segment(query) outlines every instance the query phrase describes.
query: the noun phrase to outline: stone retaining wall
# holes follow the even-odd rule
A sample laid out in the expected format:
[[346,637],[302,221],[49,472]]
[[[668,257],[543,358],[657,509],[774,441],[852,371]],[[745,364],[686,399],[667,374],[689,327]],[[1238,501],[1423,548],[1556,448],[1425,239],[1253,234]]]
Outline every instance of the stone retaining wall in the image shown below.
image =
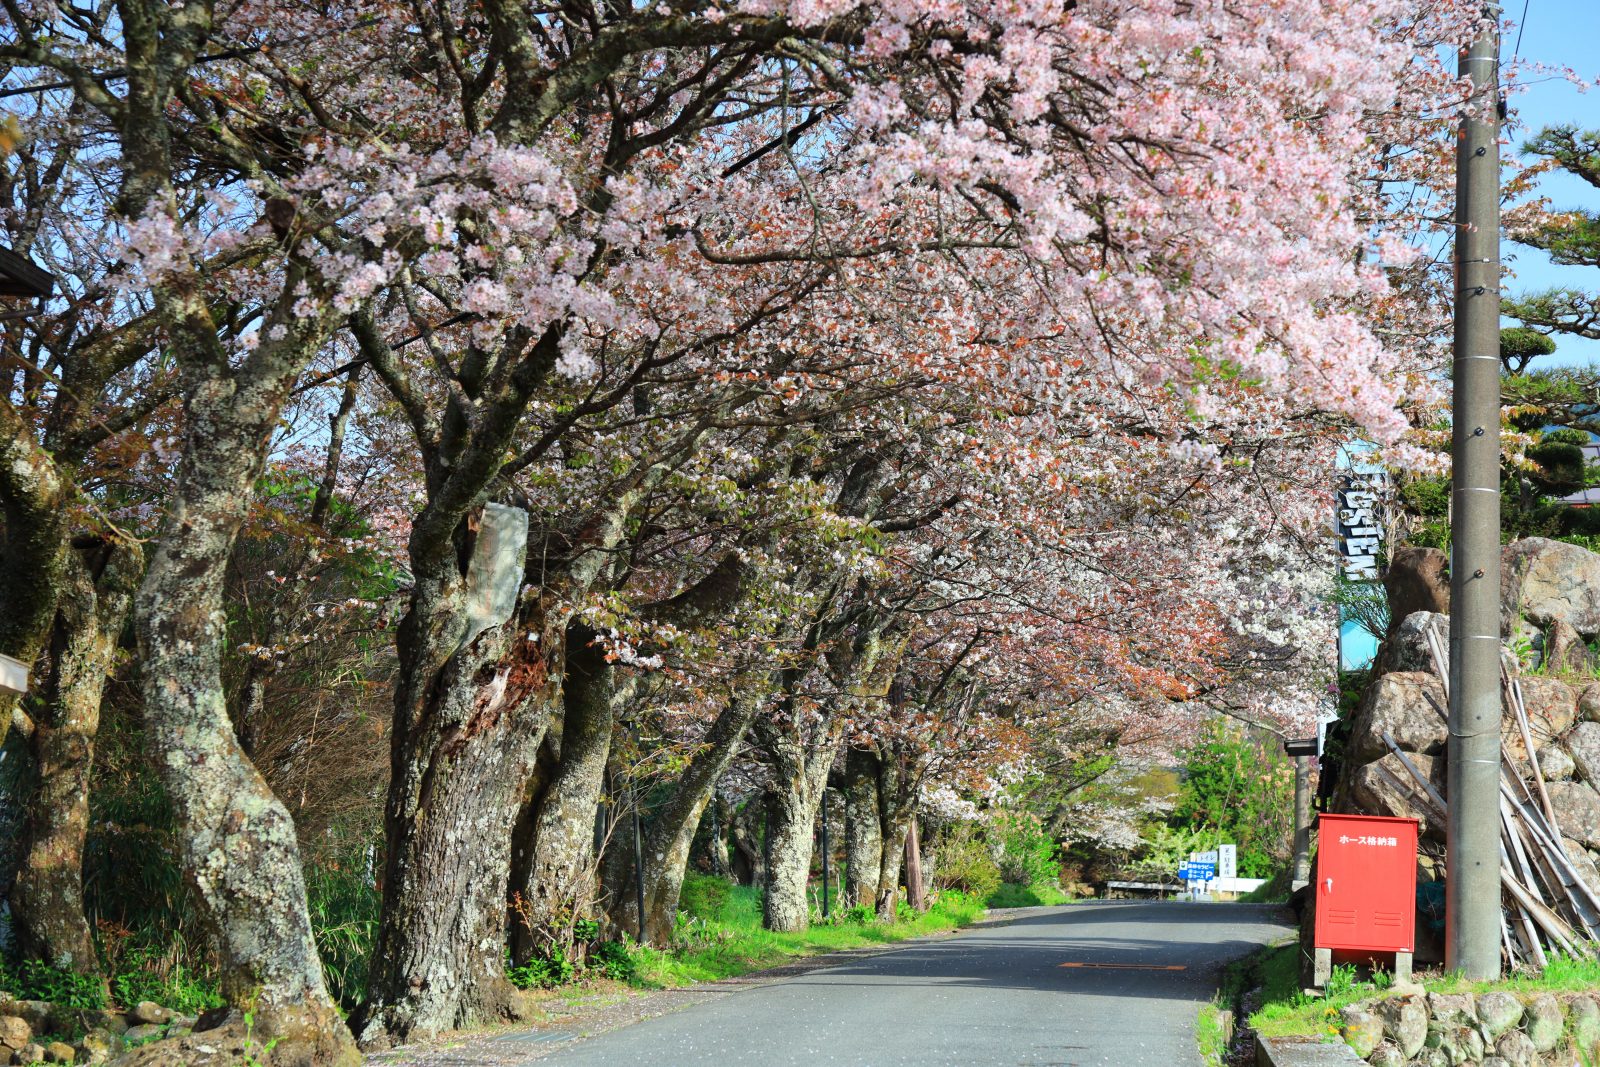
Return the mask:
[[[181,1016],[153,1002],[142,1002],[125,1011],[107,1010],[77,1011],[43,1001],[16,999],[0,991],[0,1064],[63,1064],[96,1065],[108,1063],[125,1051],[168,1036],[184,1033],[197,1024],[195,1017]],[[70,1042],[62,1038],[70,1035],[76,1038]]]
[[1569,1067],[1600,1061],[1600,1000],[1589,994],[1516,994],[1505,990],[1478,994],[1417,993],[1354,1005],[1341,1010],[1340,1032],[1349,1047],[1370,1064],[1387,1067],[1411,1064],[1439,1067],[1481,1063],[1485,1067],[1534,1067],[1538,1065]]

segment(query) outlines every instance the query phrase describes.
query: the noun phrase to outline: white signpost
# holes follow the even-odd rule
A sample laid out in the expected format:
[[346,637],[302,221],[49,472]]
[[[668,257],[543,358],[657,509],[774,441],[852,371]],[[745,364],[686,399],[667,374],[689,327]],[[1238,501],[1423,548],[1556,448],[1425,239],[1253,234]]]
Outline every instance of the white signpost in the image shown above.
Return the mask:
[[23,694],[27,692],[29,671],[28,665],[12,657],[0,653],[0,692]]
[[1237,873],[1237,844],[1226,843],[1213,850],[1192,852],[1186,862],[1180,864],[1179,876],[1185,883],[1184,900],[1211,900],[1214,893],[1233,894],[1247,893],[1265,883],[1263,879],[1238,878]]

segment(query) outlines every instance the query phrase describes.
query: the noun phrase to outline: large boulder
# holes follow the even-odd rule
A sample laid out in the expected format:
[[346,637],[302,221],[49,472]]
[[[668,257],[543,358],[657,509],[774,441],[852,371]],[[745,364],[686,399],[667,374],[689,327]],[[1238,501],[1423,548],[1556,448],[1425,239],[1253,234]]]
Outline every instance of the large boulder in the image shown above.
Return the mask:
[[21,1049],[32,1041],[34,1031],[28,1022],[21,1017],[9,1015],[0,1015],[0,1045],[13,1051]]
[[1561,1002],[1553,995],[1546,993],[1537,996],[1529,1003],[1525,1018],[1525,1029],[1536,1053],[1548,1052],[1560,1043],[1565,1027],[1565,1010]]
[[1416,612],[1425,612],[1448,616],[1450,600],[1449,556],[1439,549],[1404,546],[1393,551],[1384,581],[1392,619],[1403,619]]
[[1367,763],[1381,758],[1390,752],[1382,737],[1387,732],[1402,750],[1430,755],[1442,753],[1447,739],[1446,723],[1437,709],[1446,709],[1443,690],[1435,676],[1419,672],[1397,672],[1379,676],[1368,688],[1352,722],[1349,754],[1353,764]]
[[1512,1030],[1500,1036],[1495,1045],[1495,1050],[1499,1057],[1510,1067],[1539,1067],[1539,1053],[1529,1036],[1521,1030]]
[[1572,1041],[1576,1048],[1587,1055],[1600,1041],[1600,1005],[1590,996],[1580,996],[1573,999],[1569,1007],[1569,1026],[1572,1036]]
[[1557,674],[1592,675],[1595,668],[1594,656],[1580,633],[1564,619],[1555,619],[1544,633],[1542,645],[1542,661],[1545,670]]
[[1409,1060],[1420,1052],[1427,1038],[1429,1017],[1426,1006],[1421,1000],[1408,997],[1396,997],[1383,1002],[1378,1007],[1378,1013],[1383,1021],[1385,1034],[1401,1054],[1401,1063]]
[[1572,779],[1576,769],[1575,761],[1558,745],[1547,745],[1537,750],[1542,777],[1547,781],[1563,781]]
[[1477,1016],[1488,1037],[1496,1038],[1510,1030],[1522,1021],[1525,1006],[1514,994],[1501,990],[1493,990],[1477,996]]
[[1477,1021],[1476,1004],[1471,993],[1448,994],[1428,993],[1428,1004],[1431,1017],[1440,1025],[1467,1026],[1475,1025]]
[[1600,556],[1577,546],[1541,538],[1523,538],[1505,547],[1502,559],[1502,633],[1510,635],[1520,618],[1546,629],[1559,618],[1587,639],[1600,635]]
[[1341,1023],[1341,1036],[1361,1060],[1369,1057],[1384,1037],[1384,1022],[1376,1015],[1358,1006],[1351,1006],[1340,1009]]
[[[1420,820],[1419,833],[1425,837],[1443,838],[1445,827],[1430,815],[1431,808],[1423,803],[1426,793],[1397,756],[1392,752],[1380,759],[1359,766],[1349,775],[1348,806],[1364,814],[1412,818]],[[1420,753],[1407,753],[1407,759],[1439,792],[1443,793],[1443,761]]]
[[1582,843],[1564,836],[1561,843],[1579,878],[1600,898],[1600,870]]
[[1589,785],[1579,782],[1557,782],[1546,785],[1562,836],[1574,839],[1588,848],[1600,847],[1600,796]]
[[[1519,679],[1520,686],[1536,751],[1541,746],[1564,735],[1577,721],[1578,691],[1557,679],[1539,676],[1526,676]],[[1502,716],[1502,738],[1507,753],[1522,771],[1527,761],[1527,750],[1516,718],[1508,713]]]
[[1398,623],[1391,626],[1377,654],[1375,673],[1412,672],[1433,673],[1433,662],[1426,638],[1427,630],[1436,626],[1447,650],[1448,646],[1449,620],[1447,616],[1429,611],[1418,611],[1402,616],[1396,616]]
[[168,1023],[172,1018],[174,1013],[169,1009],[151,1001],[141,1001],[126,1014],[130,1023],[136,1025],[160,1025]]
[[1563,738],[1563,746],[1570,757],[1577,773],[1582,779],[1592,784],[1600,783],[1600,723],[1582,722],[1573,727]]

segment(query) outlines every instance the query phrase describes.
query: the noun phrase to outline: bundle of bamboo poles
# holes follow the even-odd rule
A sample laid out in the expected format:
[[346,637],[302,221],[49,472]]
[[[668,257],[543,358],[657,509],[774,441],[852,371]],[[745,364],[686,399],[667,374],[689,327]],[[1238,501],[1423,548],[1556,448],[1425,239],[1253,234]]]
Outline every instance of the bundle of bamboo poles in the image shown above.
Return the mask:
[[[1551,953],[1592,957],[1600,937],[1600,896],[1581,878],[1565,847],[1540,768],[1519,680],[1502,657],[1502,698],[1505,710],[1514,720],[1526,750],[1529,779],[1525,781],[1502,740],[1500,790],[1503,906],[1502,917],[1503,949],[1508,966],[1544,968]],[[1439,821],[1447,819],[1447,801],[1386,732],[1382,739],[1410,775],[1414,789],[1383,768],[1378,769],[1394,787],[1407,794]],[[1435,622],[1425,633],[1435,673],[1449,702],[1448,647]],[[1435,711],[1448,723],[1448,711],[1428,697]]]

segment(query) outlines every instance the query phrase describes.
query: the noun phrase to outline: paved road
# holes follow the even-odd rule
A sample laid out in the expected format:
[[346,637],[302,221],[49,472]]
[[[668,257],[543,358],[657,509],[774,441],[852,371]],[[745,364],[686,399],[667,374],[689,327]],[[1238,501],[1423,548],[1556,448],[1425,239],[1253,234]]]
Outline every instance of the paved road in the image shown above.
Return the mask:
[[919,943],[757,988],[708,993],[705,1003],[601,1035],[536,1060],[538,1067],[792,1067],[1185,1067],[1199,1064],[1192,1029],[1199,1004],[1213,993],[1217,965],[1289,932],[1278,910],[1259,906],[1128,901],[1072,905],[942,941]]

